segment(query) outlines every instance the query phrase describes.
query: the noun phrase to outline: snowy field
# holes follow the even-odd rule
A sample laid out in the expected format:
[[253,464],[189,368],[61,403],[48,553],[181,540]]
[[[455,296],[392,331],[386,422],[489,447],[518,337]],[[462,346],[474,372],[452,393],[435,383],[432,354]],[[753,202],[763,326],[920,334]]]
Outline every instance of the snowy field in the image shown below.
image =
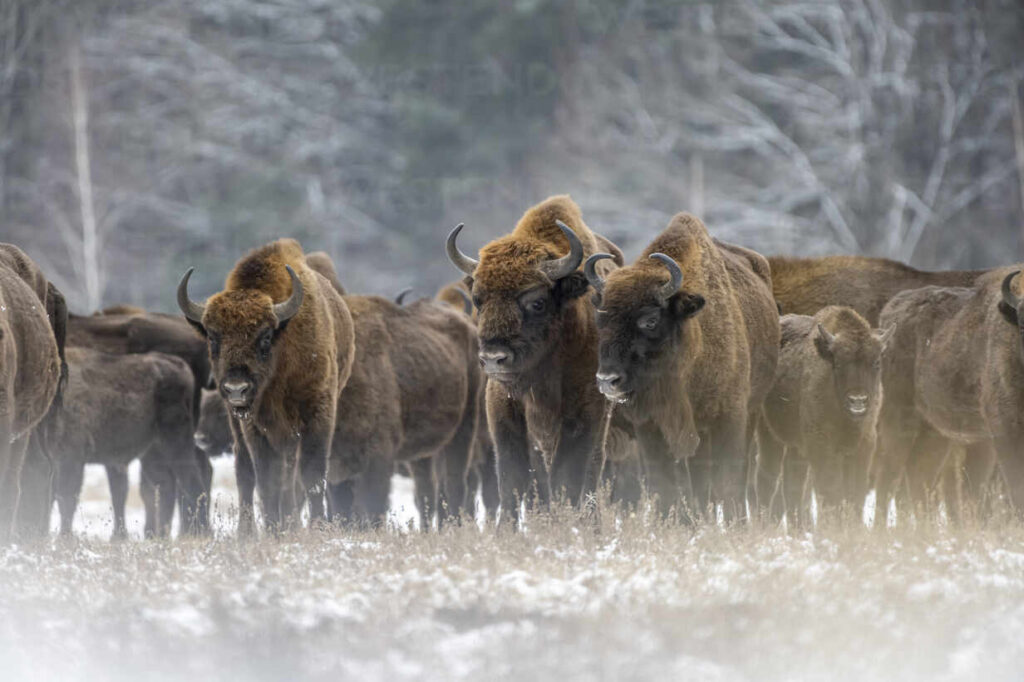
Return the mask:
[[[218,531],[213,540],[108,544],[109,516],[103,470],[89,470],[75,539],[0,551],[0,680],[527,680],[1020,680],[1024,675],[1024,527],[1007,521],[956,530],[939,523],[905,524],[877,533],[850,522],[829,524],[812,534],[786,534],[782,529],[665,526],[632,516],[584,521],[566,513],[556,520],[534,518],[523,535],[482,531],[470,524],[437,535],[407,531],[412,509],[409,481],[397,479],[392,528],[377,532],[301,532],[280,540],[241,543],[232,538],[233,496],[230,460],[218,461],[215,502]],[[141,528],[139,500],[133,493],[131,520]]]

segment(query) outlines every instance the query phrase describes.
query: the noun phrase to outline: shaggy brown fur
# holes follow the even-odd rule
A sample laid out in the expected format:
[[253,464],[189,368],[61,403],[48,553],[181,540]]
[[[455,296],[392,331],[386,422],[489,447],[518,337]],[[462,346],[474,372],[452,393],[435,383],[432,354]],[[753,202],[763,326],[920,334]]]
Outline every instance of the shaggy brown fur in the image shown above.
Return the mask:
[[[592,232],[583,221],[580,209],[567,194],[550,198],[526,211],[512,232],[481,248],[479,263],[468,282],[477,309],[482,358],[488,364],[487,411],[491,435],[496,447],[502,508],[507,518],[518,524],[519,500],[529,497],[536,485],[543,499],[547,490],[564,493],[576,505],[597,487],[603,465],[607,407],[592,379],[597,367],[597,334],[585,276],[577,269],[553,282],[541,269],[543,262],[566,256],[571,244],[555,222],[560,219],[578,238],[583,248],[583,258],[602,250],[614,253],[616,265],[622,265],[622,254],[611,243]],[[531,446],[536,443],[543,453],[547,471],[531,473]]]
[[[778,354],[779,324],[766,262],[753,251],[714,243],[701,220],[686,213],[677,214],[634,264],[610,273],[598,298],[597,322],[600,341],[599,385],[609,398],[618,403],[616,410],[635,425],[649,485],[658,495],[663,512],[676,503],[679,493],[675,461],[689,458],[693,505],[702,511],[710,501],[722,501],[728,518],[743,516],[745,481],[756,421],[763,400],[773,380]],[[669,279],[665,264],[650,257],[656,253],[668,255],[682,271],[682,287],[674,292],[662,291]]]
[[[0,543],[6,542],[13,530],[15,515],[21,492],[20,477],[30,433],[51,407],[61,379],[61,360],[46,306],[47,288],[45,280],[40,283],[34,276],[26,276],[38,271],[27,257],[15,247],[4,245],[3,255],[19,254],[20,265],[13,267],[7,258],[0,258]],[[23,264],[32,265],[27,270]]]
[[[242,495],[242,510],[251,509],[253,478],[260,491],[266,526],[277,529],[287,520],[296,521],[299,503],[294,492],[297,475],[309,502],[311,522],[324,518],[323,497],[328,455],[334,435],[339,397],[352,371],[355,350],[352,319],[345,301],[327,279],[307,266],[300,244],[285,238],[262,247],[243,257],[228,275],[224,290],[209,299],[196,326],[209,340],[213,372],[220,391],[227,399],[232,387],[242,386],[233,394],[232,427],[236,442],[236,474]],[[286,266],[290,266],[303,286],[304,297],[296,314],[282,324],[274,312],[274,304],[290,300],[293,292]],[[252,516],[244,512],[240,517],[240,533],[252,530]]]
[[[114,538],[125,536],[125,502],[128,490],[127,465],[140,456],[144,461],[143,474],[147,484],[142,487],[146,513],[146,535],[166,536],[170,531],[169,520],[175,501],[175,480],[197,479],[202,476],[193,453],[192,372],[180,358],[160,353],[117,355],[72,346],[67,350],[71,373],[63,406],[53,410],[41,424],[39,433],[55,469],[53,494],[57,501],[61,519],[61,534],[70,534],[81,488],[84,466],[88,463],[106,465],[114,512]],[[31,511],[22,510],[26,519],[32,519],[43,532],[49,527],[51,500],[49,489],[39,491],[38,500],[45,502]]]
[[[783,514],[789,509],[795,522],[809,518],[803,503],[805,482],[810,472],[820,508],[848,504],[855,510],[862,508],[868,485],[868,469],[875,449],[877,418],[882,403],[881,356],[890,330],[874,333],[866,320],[850,307],[828,306],[814,316],[786,315],[781,318],[781,349],[775,382],[764,403],[758,462],[758,494],[761,506]],[[777,492],[781,473],[784,482],[778,506],[771,503]]]
[[346,291],[339,278],[333,261],[327,253],[322,251],[317,251],[305,255],[306,263],[309,268],[323,276],[340,295],[346,295]]
[[215,456],[230,451],[233,445],[227,405],[217,391],[205,389],[202,392],[201,411],[194,437],[197,446],[209,456]]
[[[409,463],[415,480],[417,504],[421,514],[421,529],[429,528],[435,508],[442,523],[451,514],[472,511],[472,500],[466,495],[466,478],[477,430],[481,372],[476,360],[477,338],[472,323],[463,315],[425,299],[402,307],[379,296],[345,296],[354,324],[356,353],[352,372],[339,403],[337,425],[328,473],[332,513],[344,520],[357,508],[373,523],[382,520],[387,511],[390,479],[396,463]],[[438,505],[437,480],[440,476],[442,499]]]
[[944,286],[971,286],[978,277],[988,271],[921,271],[899,262],[885,259],[859,256],[834,256],[806,259],[775,256],[768,258],[771,268],[774,296],[784,314],[812,315],[827,305],[840,305],[853,308],[871,324],[877,326],[882,307],[898,292],[931,285]]
[[[876,468],[878,504],[886,502],[902,472],[908,476],[912,502],[921,503],[934,489],[950,442],[968,446],[966,481],[975,495],[987,481],[995,455],[1008,482],[1011,499],[1018,510],[1024,509],[1024,454],[1020,451],[1024,438],[1024,364],[1022,342],[1024,306],[1008,307],[1003,300],[1001,288],[1004,278],[1021,267],[996,269],[978,279],[974,288],[926,287],[898,294],[887,304],[881,316],[882,324],[896,324],[896,333],[882,366],[886,396],[880,420],[880,442]],[[1011,280],[1011,294],[1021,297],[1020,275]]]
[[131,315],[144,315],[147,311],[140,307],[129,304],[115,304],[102,309],[93,315],[96,316]]
[[[100,314],[89,316],[70,315],[68,322],[68,345],[117,354],[133,354],[159,352],[179,357],[188,364],[193,376],[192,414],[198,419],[202,388],[209,385],[211,378],[211,368],[206,344],[182,317],[157,313],[147,313],[132,306],[112,306]],[[209,531],[209,499],[212,468],[205,453],[196,447],[194,455],[202,476],[198,482],[191,478],[182,481],[178,491],[179,501],[185,522],[183,526],[188,532],[205,533]],[[157,474],[142,477],[143,490]],[[143,459],[143,469],[150,465],[150,460]],[[169,524],[171,518],[165,518],[160,523]]]

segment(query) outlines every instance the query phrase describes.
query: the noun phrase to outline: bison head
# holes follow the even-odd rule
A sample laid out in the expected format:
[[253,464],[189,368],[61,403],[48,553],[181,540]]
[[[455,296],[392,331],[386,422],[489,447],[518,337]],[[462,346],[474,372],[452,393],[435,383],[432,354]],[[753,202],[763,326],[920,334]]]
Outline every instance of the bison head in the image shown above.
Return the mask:
[[853,311],[844,309],[832,318],[832,332],[819,320],[813,333],[813,342],[818,355],[829,364],[836,397],[846,414],[853,419],[860,419],[872,412],[872,408],[878,405],[881,399],[881,356],[895,329],[893,325],[881,331],[872,331],[868,323]]
[[644,264],[613,271],[605,281],[597,274],[595,266],[598,261],[613,257],[608,254],[596,254],[588,259],[584,272],[596,292],[595,298],[599,347],[598,387],[609,400],[622,403],[628,402],[635,394],[649,388],[650,384],[664,373],[663,359],[678,350],[686,322],[703,308],[705,301],[701,295],[682,289],[683,277],[681,269],[673,259],[663,253],[653,253],[649,258],[665,267]]
[[222,396],[238,419],[248,419],[256,402],[273,375],[277,361],[275,343],[290,321],[299,311],[304,296],[302,283],[290,266],[285,266],[291,281],[291,293],[285,302],[275,303],[267,293],[257,289],[241,289],[224,291],[210,298],[205,306],[189,299],[187,288],[193,269],[189,269],[182,278],[177,291],[178,304],[185,316],[208,340],[213,375]]
[[473,302],[476,307],[480,344],[479,359],[489,378],[511,385],[539,366],[554,350],[558,343],[567,305],[584,294],[588,286],[586,280],[577,270],[583,258],[583,246],[574,231],[560,221],[555,221],[570,245],[568,254],[559,256],[551,251],[551,246],[545,242],[508,236],[490,243],[481,252],[479,261],[463,254],[455,243],[463,225],[459,225],[450,234],[447,241],[447,253],[453,264],[466,274]]
[[195,444],[208,455],[219,455],[231,449],[233,439],[230,431],[229,420],[226,403],[216,390],[203,389],[202,396],[199,421],[194,436]]

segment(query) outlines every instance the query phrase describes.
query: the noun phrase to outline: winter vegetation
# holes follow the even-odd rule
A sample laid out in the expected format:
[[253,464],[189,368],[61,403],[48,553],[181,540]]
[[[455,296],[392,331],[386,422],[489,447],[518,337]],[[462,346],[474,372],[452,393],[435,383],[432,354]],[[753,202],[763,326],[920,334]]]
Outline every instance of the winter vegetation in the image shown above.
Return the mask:
[[[769,524],[727,530],[711,523],[689,528],[635,515],[580,516],[566,509],[551,519],[532,519],[525,534],[495,533],[470,523],[433,535],[400,529],[412,502],[405,484],[394,498],[397,525],[381,531],[303,531],[284,538],[240,543],[226,530],[214,539],[109,543],[109,505],[102,474],[88,476],[75,538],[5,549],[0,557],[0,667],[8,679],[222,679],[503,680],[520,679],[609,680],[646,678],[692,680],[1017,680],[1024,636],[1024,536],[1018,523],[1002,519],[953,527],[931,518],[877,532],[853,520],[831,520],[812,532],[791,533]],[[215,497],[217,524],[233,528],[230,459],[219,460]]]

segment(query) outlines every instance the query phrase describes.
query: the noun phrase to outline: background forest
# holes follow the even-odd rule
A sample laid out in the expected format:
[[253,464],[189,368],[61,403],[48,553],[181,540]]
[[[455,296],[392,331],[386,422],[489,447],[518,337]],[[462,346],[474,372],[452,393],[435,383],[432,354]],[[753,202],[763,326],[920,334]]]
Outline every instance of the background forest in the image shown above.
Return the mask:
[[122,301],[170,311],[176,281],[187,265],[196,265],[195,295],[211,293],[243,250],[280,236],[295,236],[307,249],[331,252],[350,291],[389,293],[413,285],[425,296],[457,274],[443,257],[443,238],[453,224],[464,221],[466,250],[511,229],[524,208],[552,193],[569,192],[582,205],[587,223],[635,256],[675,211],[701,214],[716,235],[770,253],[863,253],[897,258],[928,268],[979,267],[1021,259],[1024,236],[1024,123],[1022,119],[1024,8],[1018,1],[864,0],[688,2],[684,0],[520,0],[498,3],[481,0],[178,0],[0,0],[0,240],[23,245],[80,312]]

